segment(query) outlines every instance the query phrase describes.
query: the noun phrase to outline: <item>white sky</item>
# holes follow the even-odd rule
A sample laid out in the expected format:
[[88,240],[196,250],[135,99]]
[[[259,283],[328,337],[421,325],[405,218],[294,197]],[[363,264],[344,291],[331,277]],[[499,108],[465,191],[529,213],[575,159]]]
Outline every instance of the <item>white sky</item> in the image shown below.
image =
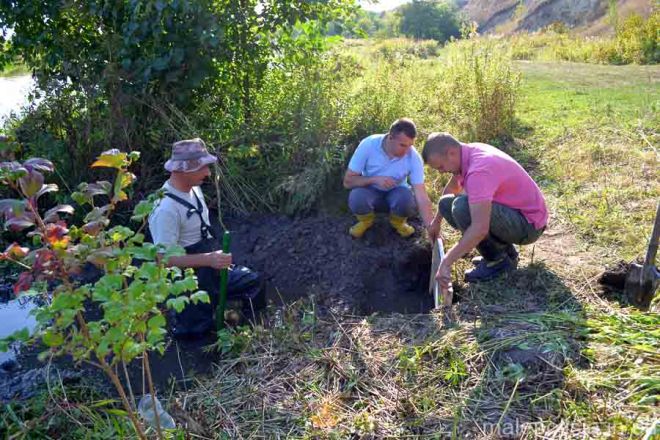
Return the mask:
[[359,0],[358,2],[362,7],[363,9],[371,11],[377,11],[377,12],[394,9],[396,7],[409,2],[409,0],[380,0],[376,3],[368,0]]

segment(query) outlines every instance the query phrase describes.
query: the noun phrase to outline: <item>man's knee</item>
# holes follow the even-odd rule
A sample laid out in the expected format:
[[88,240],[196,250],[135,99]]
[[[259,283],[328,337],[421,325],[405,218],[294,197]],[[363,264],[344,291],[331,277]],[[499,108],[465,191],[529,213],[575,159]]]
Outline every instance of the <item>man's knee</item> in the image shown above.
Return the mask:
[[468,200],[468,197],[462,195],[454,198],[452,202],[451,209],[451,214],[457,227],[462,231],[464,231],[469,227],[471,223],[471,219]]
[[416,211],[416,205],[412,191],[408,188],[400,187],[392,190],[388,198],[390,213],[404,217],[410,217],[414,215]]
[[454,200],[456,196],[452,194],[448,194],[441,197],[438,203],[438,210],[443,219],[453,222],[452,211],[452,205]]
[[368,188],[355,188],[350,191],[349,196],[348,202],[349,208],[353,214],[360,215],[368,214],[374,211],[374,207],[373,198]]

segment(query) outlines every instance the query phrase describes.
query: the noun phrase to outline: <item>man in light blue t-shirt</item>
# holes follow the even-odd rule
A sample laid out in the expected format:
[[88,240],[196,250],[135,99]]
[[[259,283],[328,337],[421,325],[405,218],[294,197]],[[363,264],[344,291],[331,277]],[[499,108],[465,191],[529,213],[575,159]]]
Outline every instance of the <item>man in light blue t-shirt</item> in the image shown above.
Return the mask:
[[360,238],[374,223],[376,211],[389,212],[390,225],[404,238],[414,234],[414,228],[407,223],[407,219],[415,214],[418,206],[424,224],[428,230],[434,218],[429,198],[424,185],[424,171],[422,158],[413,146],[417,133],[415,125],[410,119],[402,118],[392,124],[388,133],[372,135],[362,140],[351,158],[343,181],[344,187],[351,190],[349,197],[349,207],[359,220],[349,231],[354,238]]

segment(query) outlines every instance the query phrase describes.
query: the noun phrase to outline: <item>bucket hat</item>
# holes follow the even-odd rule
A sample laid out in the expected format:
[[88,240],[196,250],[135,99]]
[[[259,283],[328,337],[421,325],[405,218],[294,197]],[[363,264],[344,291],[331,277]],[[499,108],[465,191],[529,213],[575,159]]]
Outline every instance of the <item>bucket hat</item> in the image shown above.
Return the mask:
[[170,172],[194,172],[207,165],[217,162],[217,157],[213,155],[209,154],[204,141],[199,138],[184,140],[176,142],[172,145],[172,154],[170,159],[165,163],[164,168]]

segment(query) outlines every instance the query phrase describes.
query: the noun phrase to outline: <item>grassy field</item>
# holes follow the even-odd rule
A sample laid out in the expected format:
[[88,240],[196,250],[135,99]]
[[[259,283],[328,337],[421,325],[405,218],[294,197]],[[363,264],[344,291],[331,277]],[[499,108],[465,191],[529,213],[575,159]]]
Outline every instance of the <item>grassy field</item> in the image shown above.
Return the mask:
[[643,246],[648,240],[657,202],[660,198],[660,182],[657,145],[659,140],[660,70],[657,66],[609,66],[568,63],[517,62],[517,66],[524,74],[522,101],[519,110],[521,139],[540,166],[536,171],[551,200],[557,219],[568,222],[588,241],[608,248],[612,258],[630,259],[645,252]]
[[[456,265],[455,280],[461,299],[453,308],[454,320],[449,323],[441,314],[352,316],[333,314],[318,316],[314,296],[284,307],[281,324],[238,330],[225,342],[226,353],[213,377],[201,378],[193,390],[171,394],[167,405],[186,410],[189,433],[197,438],[413,438],[640,439],[657,419],[660,400],[660,315],[656,312],[643,313],[621,305],[615,295],[604,295],[595,279],[605,266],[621,259],[629,260],[644,253],[656,204],[660,197],[657,144],[660,68],[653,66],[605,66],[565,63],[517,62],[512,66],[522,74],[514,140],[500,144],[529,168],[549,199],[552,218],[548,231],[535,245],[522,248],[520,270],[496,281],[480,285],[464,285],[461,274],[471,264],[467,258]],[[442,81],[443,62],[434,59],[434,49],[399,62],[396,56],[373,63],[363,75],[371,80],[376,94],[397,82],[390,75],[410,81],[413,93],[383,104],[387,110],[375,116],[387,119],[390,103],[404,104],[423,132],[453,128],[436,106],[420,101],[423,94],[430,93],[429,80]],[[0,422],[14,423],[13,438],[28,438],[44,413],[57,420],[76,419],[76,429],[94,436],[127,434],[126,427],[103,399],[91,404],[87,393],[77,402],[59,392],[55,399],[39,400],[36,407],[16,407],[3,413]],[[430,174],[431,192],[436,194],[441,181]],[[357,83],[352,93],[361,96]],[[388,70],[380,62],[397,66]]]

